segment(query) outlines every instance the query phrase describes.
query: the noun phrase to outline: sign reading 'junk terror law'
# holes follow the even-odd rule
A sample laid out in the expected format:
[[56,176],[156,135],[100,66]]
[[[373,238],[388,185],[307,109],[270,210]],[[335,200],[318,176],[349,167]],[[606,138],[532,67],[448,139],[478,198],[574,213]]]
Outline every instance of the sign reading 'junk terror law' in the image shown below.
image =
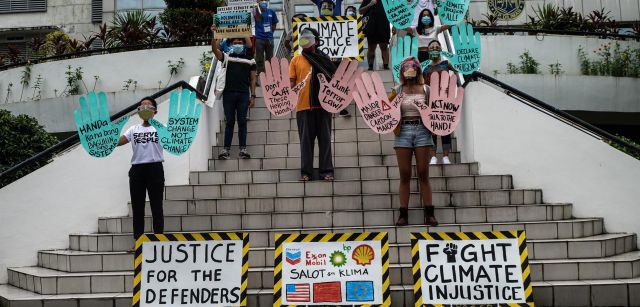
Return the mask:
[[247,306],[247,288],[249,239],[247,233],[185,233],[183,234],[170,234],[142,235],[136,243],[133,307],[186,306]]
[[274,301],[273,307],[294,305],[317,306],[335,305],[364,306],[390,306],[388,242],[388,233],[352,233],[330,234],[276,234]]
[[521,306],[534,306],[528,256],[524,231],[495,231],[497,232],[423,233],[411,233],[411,237],[414,284],[415,306],[459,305],[502,306],[506,305]]

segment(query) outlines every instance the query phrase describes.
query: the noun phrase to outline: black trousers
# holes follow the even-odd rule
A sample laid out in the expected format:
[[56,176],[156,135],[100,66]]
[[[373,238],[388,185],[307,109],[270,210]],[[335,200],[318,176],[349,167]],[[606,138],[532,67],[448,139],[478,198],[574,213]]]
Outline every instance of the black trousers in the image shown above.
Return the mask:
[[132,165],[129,174],[130,195],[131,199],[133,215],[133,226],[134,238],[136,239],[144,233],[144,222],[146,196],[148,192],[153,219],[153,233],[160,234],[164,232],[163,202],[164,180],[164,174],[162,162],[142,164]]
[[313,166],[315,139],[318,138],[319,156],[319,164],[320,176],[334,175],[333,170],[331,147],[331,130],[332,114],[322,109],[313,109],[297,112],[296,115],[300,142],[301,164],[301,174],[311,177],[313,174]]

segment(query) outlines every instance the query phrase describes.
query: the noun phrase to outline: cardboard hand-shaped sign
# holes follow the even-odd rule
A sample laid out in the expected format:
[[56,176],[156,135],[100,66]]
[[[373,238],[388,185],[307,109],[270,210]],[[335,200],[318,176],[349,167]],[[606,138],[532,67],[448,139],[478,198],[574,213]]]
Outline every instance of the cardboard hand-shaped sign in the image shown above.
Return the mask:
[[468,10],[470,4],[470,0],[436,0],[436,4],[438,8],[438,15],[442,23],[448,25],[453,25],[457,24],[462,21]]
[[414,10],[417,5],[419,1],[415,0],[408,4],[407,0],[381,0],[387,17],[390,23],[397,29],[404,29],[409,27],[414,17]]
[[196,102],[196,93],[184,88],[178,98],[178,90],[171,92],[170,100],[168,121],[166,126],[160,122],[153,118],[149,120],[149,124],[153,126],[158,132],[159,142],[163,149],[170,153],[178,156],[186,152],[194,141],[197,133],[202,105]]
[[473,28],[471,24],[456,26],[451,28],[453,42],[455,50],[455,54],[448,52],[442,51],[442,55],[448,57],[452,65],[455,69],[463,74],[470,74],[479,70],[481,55],[481,47],[480,32],[473,32]]
[[340,64],[332,79],[328,82],[323,74],[318,74],[318,77],[320,85],[319,97],[322,108],[328,112],[333,113],[338,113],[347,107],[353,99],[351,94],[355,88],[355,81],[359,78],[362,73],[362,69],[357,68],[359,62],[348,60],[343,60]]
[[365,123],[376,133],[383,134],[393,131],[400,122],[401,112],[399,103],[402,99],[403,95],[399,95],[390,103],[381,77],[374,71],[372,74],[362,73],[361,78],[356,79],[356,85],[357,91],[353,91],[353,97]]
[[94,92],[88,92],[87,97],[83,96],[79,98],[80,109],[74,110],[74,116],[80,140],[83,147],[91,156],[100,158],[105,157],[112,153],[117,146],[121,131],[129,117],[126,116],[114,123],[111,122],[108,107],[107,98],[104,92],[97,94]]
[[298,99],[298,92],[305,86],[309,76],[292,88],[290,87],[289,64],[287,58],[278,58],[274,57],[269,61],[265,61],[265,72],[261,72],[259,76],[261,86],[264,98],[265,104],[270,112],[275,116],[283,116],[288,114],[295,109]]
[[433,134],[442,136],[451,134],[455,129],[460,120],[462,105],[464,94],[464,88],[457,86],[457,78],[456,74],[449,75],[448,71],[432,72],[430,79],[430,92],[428,104],[429,104],[427,109],[419,107],[422,119],[426,126]]

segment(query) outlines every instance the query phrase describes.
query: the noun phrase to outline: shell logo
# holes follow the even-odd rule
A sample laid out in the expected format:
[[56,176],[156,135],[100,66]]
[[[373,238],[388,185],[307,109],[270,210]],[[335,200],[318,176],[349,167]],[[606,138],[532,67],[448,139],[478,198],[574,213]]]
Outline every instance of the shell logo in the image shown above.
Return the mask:
[[362,244],[355,248],[352,254],[352,259],[358,264],[363,266],[370,265],[372,261],[375,257],[374,249],[370,246],[365,244]]

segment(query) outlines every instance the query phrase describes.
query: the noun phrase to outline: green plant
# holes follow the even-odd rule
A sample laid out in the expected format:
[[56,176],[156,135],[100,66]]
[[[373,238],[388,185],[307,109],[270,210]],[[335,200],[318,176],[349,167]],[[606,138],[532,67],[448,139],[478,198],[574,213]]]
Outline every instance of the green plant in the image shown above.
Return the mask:
[[166,84],[167,87],[170,83],[173,77],[178,74],[181,69],[183,68],[185,63],[183,58],[179,58],[179,60],[175,62],[175,63],[170,60],[167,61],[170,74],[170,77]]
[[[58,141],[55,138],[45,131],[35,118],[25,115],[14,116],[8,110],[0,110],[0,172],[4,171],[17,164],[53,145]],[[0,187],[4,186],[24,176],[46,164],[50,157],[48,156],[40,159],[5,178],[0,179]]]
[[[628,148],[613,142],[609,141],[608,143],[613,147],[639,160],[640,160],[640,153],[639,153]],[[637,143],[630,139],[623,136],[617,135],[616,134],[617,137],[626,142],[638,148],[640,148],[640,144]]]
[[507,69],[508,73],[513,74],[517,73],[526,74],[536,74],[540,73],[539,70],[539,64],[530,54],[528,50],[525,50],[524,53],[519,56],[520,60],[519,65],[516,65],[512,63],[507,63]]
[[20,96],[20,100],[18,101],[22,101],[24,91],[25,87],[28,87],[31,79],[31,68],[32,64],[28,63],[20,74],[20,83],[22,86]]
[[192,41],[202,39],[209,39],[211,36],[209,29],[213,21],[212,14],[216,12],[217,8],[224,5],[224,0],[165,0],[167,7],[160,15],[160,20],[164,27],[164,34],[168,40],[185,41]]
[[557,76],[563,74],[564,72],[562,69],[562,63],[561,65],[558,61],[554,64],[549,64],[548,67],[550,74]]
[[603,44],[597,49],[592,51],[596,59],[590,59],[581,45],[578,50],[578,56],[581,66],[581,72],[585,75],[614,76],[615,77],[640,77],[640,48],[632,48],[628,46],[623,49],[619,42],[611,42]]
[[66,77],[67,84],[64,90],[63,89],[63,94],[66,94],[67,96],[76,95],[80,94],[82,88],[80,88],[83,77],[82,67],[78,67],[74,70],[69,64],[65,73]]
[[205,51],[207,52],[203,52],[199,60],[201,69],[201,77],[206,80],[207,74],[208,74],[211,67],[211,62],[213,58],[213,54],[212,51]]
[[43,79],[41,75],[37,75],[36,79],[32,88],[33,88],[33,93],[31,99],[32,100],[40,100],[41,98],[41,89],[43,81]]
[[116,14],[112,22],[112,25],[108,32],[108,36],[110,37],[110,46],[128,46],[144,44],[152,44],[158,40],[158,35],[161,29],[157,25],[156,17],[152,17],[148,14],[141,10],[134,10]]
[[128,91],[131,87],[133,84],[133,90],[134,92],[137,88],[137,81],[132,79],[127,79],[129,80],[125,80],[122,88],[124,92],[125,91]]

